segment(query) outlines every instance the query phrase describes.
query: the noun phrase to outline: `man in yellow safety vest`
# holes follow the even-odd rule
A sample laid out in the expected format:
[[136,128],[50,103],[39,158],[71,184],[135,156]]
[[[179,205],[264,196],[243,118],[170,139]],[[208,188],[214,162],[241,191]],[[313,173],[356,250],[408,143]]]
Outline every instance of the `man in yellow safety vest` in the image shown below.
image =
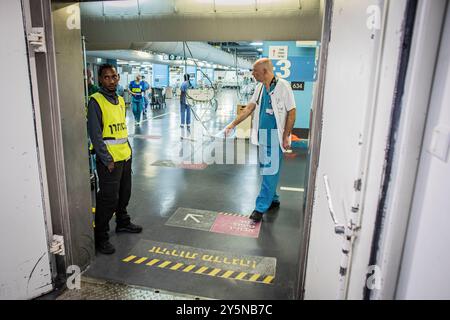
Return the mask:
[[131,165],[132,151],[128,141],[128,133],[126,123],[126,106],[123,97],[117,95],[116,90],[120,77],[114,66],[107,64],[99,66],[98,73],[100,85],[99,92],[91,95],[88,107],[88,129],[90,138],[96,154],[96,163],[99,180],[99,190],[96,195],[95,230],[94,228],[96,250],[105,254],[114,254],[115,249],[108,239],[109,222],[115,211],[116,215],[116,232],[141,233],[142,227],[132,223],[126,209],[131,195]]

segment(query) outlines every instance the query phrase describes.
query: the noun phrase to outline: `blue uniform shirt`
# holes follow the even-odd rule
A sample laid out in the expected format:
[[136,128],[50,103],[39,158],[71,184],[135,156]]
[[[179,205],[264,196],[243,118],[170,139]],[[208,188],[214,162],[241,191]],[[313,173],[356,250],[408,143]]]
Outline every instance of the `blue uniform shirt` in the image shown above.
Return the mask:
[[186,93],[188,89],[192,87],[189,81],[184,81],[181,86],[180,89],[181,92],[180,97],[180,103],[185,104],[186,104]]
[[[275,77],[270,86],[270,91],[268,92],[265,85],[263,85],[263,89],[262,93],[260,110],[259,125],[259,130],[263,129],[267,130],[267,143],[263,145],[271,146],[271,134],[272,134],[271,130],[277,129],[277,125],[274,113],[272,106],[270,94],[274,89],[276,85]],[[259,131],[258,133],[258,139],[261,145],[263,144],[259,136]],[[278,137],[274,138],[278,142]],[[273,133],[278,135],[277,131]]]
[[134,80],[130,82],[129,87],[130,91],[137,93],[135,94],[137,95],[133,95],[133,101],[138,102],[142,101],[143,97],[144,85],[142,81],[141,81],[138,83]]

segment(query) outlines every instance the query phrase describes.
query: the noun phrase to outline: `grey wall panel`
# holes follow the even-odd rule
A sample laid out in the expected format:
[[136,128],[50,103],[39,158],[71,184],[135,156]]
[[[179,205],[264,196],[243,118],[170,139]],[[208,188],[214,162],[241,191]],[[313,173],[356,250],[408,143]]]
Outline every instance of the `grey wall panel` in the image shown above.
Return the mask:
[[80,27],[76,22],[79,17],[79,4],[52,4],[52,11],[55,49],[56,59],[56,69],[58,81],[58,91],[63,142],[64,162],[67,195],[68,201],[68,211],[65,216],[69,224],[69,228],[64,235],[70,249],[71,263],[85,268],[94,257],[94,249],[91,204],[87,134],[84,97],[83,64]]

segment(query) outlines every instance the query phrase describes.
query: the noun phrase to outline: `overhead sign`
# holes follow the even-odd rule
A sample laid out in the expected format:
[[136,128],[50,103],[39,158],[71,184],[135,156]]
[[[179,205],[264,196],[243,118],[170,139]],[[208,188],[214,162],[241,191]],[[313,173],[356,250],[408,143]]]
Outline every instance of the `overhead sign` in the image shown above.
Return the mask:
[[288,59],[288,46],[269,46],[269,59],[274,60],[279,60]]
[[315,56],[309,56],[307,57],[290,57],[289,59],[285,59],[277,60],[273,61],[274,67],[274,71],[275,75],[279,77],[288,81],[293,81],[297,82],[304,81],[309,81],[311,82],[316,80],[316,71]]

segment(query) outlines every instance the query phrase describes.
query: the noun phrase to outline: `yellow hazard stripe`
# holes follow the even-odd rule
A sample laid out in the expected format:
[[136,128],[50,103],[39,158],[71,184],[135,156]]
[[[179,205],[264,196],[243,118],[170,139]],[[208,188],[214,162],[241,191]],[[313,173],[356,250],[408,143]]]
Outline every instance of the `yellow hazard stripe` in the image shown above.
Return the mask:
[[[161,260],[155,258],[146,263],[147,266],[156,266],[160,268],[165,268],[173,264],[170,268],[170,270],[186,272],[192,272],[196,274],[200,274],[219,277],[227,279],[233,279],[252,282],[257,282],[267,284],[272,284],[276,276],[268,275],[255,274],[244,272],[235,271],[229,270],[223,270],[219,268],[215,268],[203,266],[198,266],[193,264],[187,266],[184,264],[171,261],[168,260],[161,262]],[[138,257],[134,255],[130,255],[122,260],[124,262],[130,262],[134,260],[134,264],[141,264],[150,259],[147,257]]]
[[128,262],[136,258],[136,256],[132,255],[130,255],[130,256],[122,260],[124,262]]
[[151,266],[155,264],[161,260],[158,259],[154,259],[152,260],[148,263],[145,265]]
[[267,276],[262,282],[267,284],[271,283],[274,278],[273,276]]
[[251,277],[250,277],[249,281],[256,282],[254,281],[258,281],[257,280],[260,276],[260,274],[255,274]]
[[168,265],[171,264],[171,261],[166,261],[157,266],[160,268],[164,268]]
[[235,271],[228,271],[224,273],[221,277],[225,278],[229,278],[234,272]]
[[181,263],[177,263],[177,264],[171,267],[170,269],[173,270],[177,270],[184,265]]
[[213,270],[209,273],[208,274],[208,275],[213,276],[215,276],[222,270],[217,268]]
[[186,272],[188,272],[195,268],[197,266],[195,265],[190,265],[181,271]]
[[202,267],[196,271],[195,272],[196,274],[200,274],[207,270],[209,268],[207,267]]
[[142,257],[144,258],[141,258],[135,261],[134,263],[136,264],[140,264],[148,259],[147,257]]

